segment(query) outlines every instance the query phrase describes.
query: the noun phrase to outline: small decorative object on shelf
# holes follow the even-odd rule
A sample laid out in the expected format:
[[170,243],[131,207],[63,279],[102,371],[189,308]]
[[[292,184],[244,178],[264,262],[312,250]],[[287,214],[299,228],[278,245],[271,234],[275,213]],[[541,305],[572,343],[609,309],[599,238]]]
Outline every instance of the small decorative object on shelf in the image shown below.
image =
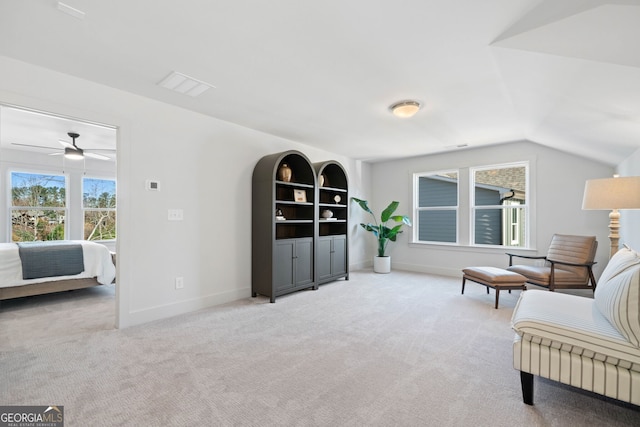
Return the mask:
[[306,203],[307,201],[306,191],[305,190],[301,190],[298,189],[294,190],[294,198],[295,202],[299,202]]
[[340,203],[341,199],[340,195],[335,195],[334,198],[334,200],[336,204]]
[[286,220],[281,209],[276,209],[276,213],[275,211],[276,216],[276,220],[283,221],[281,220]]
[[291,182],[292,175],[292,171],[290,167],[289,167],[287,163],[283,163],[279,169],[278,172],[278,178],[282,181],[287,182]]
[[319,186],[322,187],[324,186],[326,179],[325,175],[323,174],[321,174],[319,178]]
[[322,211],[321,216],[326,219],[331,218],[333,216],[333,212],[330,210],[327,209]]

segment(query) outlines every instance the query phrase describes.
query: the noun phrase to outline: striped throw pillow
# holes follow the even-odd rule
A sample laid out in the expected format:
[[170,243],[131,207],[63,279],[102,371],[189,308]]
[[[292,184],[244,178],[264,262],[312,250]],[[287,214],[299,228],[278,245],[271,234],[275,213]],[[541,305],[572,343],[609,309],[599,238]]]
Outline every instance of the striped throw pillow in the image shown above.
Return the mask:
[[614,327],[634,345],[640,347],[640,254],[625,246],[617,252],[610,260],[600,278],[595,293],[595,305],[602,315],[607,318]]

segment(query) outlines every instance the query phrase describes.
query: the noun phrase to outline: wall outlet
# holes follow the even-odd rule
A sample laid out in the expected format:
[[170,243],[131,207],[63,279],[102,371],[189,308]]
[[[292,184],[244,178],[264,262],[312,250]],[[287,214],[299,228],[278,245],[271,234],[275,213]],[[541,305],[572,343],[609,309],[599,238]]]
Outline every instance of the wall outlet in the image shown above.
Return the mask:
[[182,277],[176,277],[175,280],[175,288],[178,289],[183,289],[184,287],[184,278]]

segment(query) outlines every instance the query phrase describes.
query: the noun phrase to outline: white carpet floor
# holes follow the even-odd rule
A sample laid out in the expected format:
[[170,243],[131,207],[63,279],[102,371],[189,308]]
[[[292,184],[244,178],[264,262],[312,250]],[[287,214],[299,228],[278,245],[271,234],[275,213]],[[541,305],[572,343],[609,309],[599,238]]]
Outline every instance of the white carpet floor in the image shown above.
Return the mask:
[[434,426],[640,426],[640,408],[615,401],[536,377],[534,407],[522,403],[518,372],[512,368],[512,343],[514,334],[508,323],[519,292],[501,294],[499,310],[494,309],[494,295],[481,286],[470,282],[461,296],[459,279],[398,271],[385,276],[356,270],[349,281],[340,281],[282,297],[273,305],[265,297],[249,298],[198,312],[122,330],[113,329],[114,313],[113,286],[0,303],[0,358],[1,362],[0,403],[7,405],[64,405],[67,426]]

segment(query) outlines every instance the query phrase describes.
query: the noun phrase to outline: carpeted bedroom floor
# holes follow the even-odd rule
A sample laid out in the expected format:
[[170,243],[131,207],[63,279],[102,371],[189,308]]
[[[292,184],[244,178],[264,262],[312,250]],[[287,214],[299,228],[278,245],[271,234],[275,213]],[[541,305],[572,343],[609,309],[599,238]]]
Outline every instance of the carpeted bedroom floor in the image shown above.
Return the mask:
[[398,271],[385,276],[356,270],[349,280],[322,285],[318,291],[304,291],[279,298],[273,305],[265,298],[249,298],[194,313],[122,330],[114,330],[114,286],[104,287],[0,303],[0,355],[1,359],[0,405],[64,405],[66,426],[170,426],[203,425],[238,426],[575,426],[640,426],[640,408],[548,381],[535,378],[535,407],[522,404],[518,373],[511,367],[513,332],[508,323],[519,292],[501,294],[499,310],[493,309],[494,294],[487,295],[483,286],[469,283],[461,296],[459,279]]

